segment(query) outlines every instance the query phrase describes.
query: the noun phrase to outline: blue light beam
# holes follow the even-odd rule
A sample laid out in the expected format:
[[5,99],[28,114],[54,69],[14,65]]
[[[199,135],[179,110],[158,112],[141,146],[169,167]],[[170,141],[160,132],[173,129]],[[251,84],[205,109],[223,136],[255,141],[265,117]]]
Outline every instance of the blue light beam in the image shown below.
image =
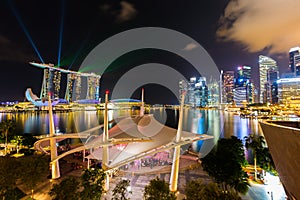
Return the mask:
[[59,40],[58,55],[58,67],[60,67],[61,55],[62,45],[63,29],[64,25],[63,27],[64,23],[64,8],[65,6],[64,1],[64,0],[60,2],[62,2],[61,9],[61,18],[60,25]]
[[13,1],[8,1],[10,7],[16,18],[18,22],[25,34],[29,41],[36,53],[42,63],[44,63],[44,61],[41,56],[34,42],[33,41],[33,40],[25,26],[21,18],[18,14],[12,2]]
[[88,35],[81,44],[79,48],[76,52],[74,57],[71,63],[68,68],[68,69],[72,68],[73,65],[78,58],[78,57],[80,54],[85,45],[88,40],[90,33]]

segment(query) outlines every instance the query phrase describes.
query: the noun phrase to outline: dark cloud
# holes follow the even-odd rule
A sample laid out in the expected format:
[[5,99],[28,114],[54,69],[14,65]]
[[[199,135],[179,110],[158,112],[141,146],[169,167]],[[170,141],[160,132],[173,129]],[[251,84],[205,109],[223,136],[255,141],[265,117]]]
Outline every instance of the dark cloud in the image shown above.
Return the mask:
[[138,12],[137,11],[133,4],[130,3],[126,1],[122,1],[117,4],[111,4],[113,3],[107,4],[105,4],[100,6],[100,10],[105,13],[111,15],[115,18],[115,22],[120,23],[131,20],[132,19],[136,16]]
[[297,0],[231,0],[227,6],[224,13],[220,20],[221,26],[216,33],[218,37],[226,41],[235,41],[243,44],[249,52],[258,52],[266,49],[270,54],[278,53],[287,53],[291,47],[298,46],[300,45],[300,28],[299,24],[300,18],[298,6],[299,1]]
[[131,4],[125,1],[121,1],[120,3],[121,7],[121,11],[120,11],[119,15],[117,15],[116,21],[118,22],[122,22],[131,20],[132,19],[136,16],[137,12],[138,11],[134,8],[133,4]]
[[0,61],[16,61],[23,62],[29,58],[34,58],[34,56],[30,55],[22,50],[18,45],[11,41],[7,38],[2,35],[0,35]]

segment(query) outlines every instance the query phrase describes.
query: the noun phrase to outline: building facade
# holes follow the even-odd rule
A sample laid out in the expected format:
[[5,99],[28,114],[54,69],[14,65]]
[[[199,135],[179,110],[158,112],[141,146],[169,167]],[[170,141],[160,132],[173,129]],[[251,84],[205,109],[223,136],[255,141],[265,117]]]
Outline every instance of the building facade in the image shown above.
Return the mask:
[[280,79],[277,81],[278,89],[278,102],[284,104],[286,104],[288,100],[293,99],[300,97],[300,78],[296,77],[294,78],[284,78]]
[[219,89],[223,91],[222,93],[223,97],[222,98],[222,102],[220,103],[232,103],[233,101],[234,93],[233,95],[235,81],[234,80],[234,71],[226,71],[223,73],[222,84],[222,88]]
[[179,82],[179,87],[180,101],[181,101],[183,92],[184,93],[186,93],[185,98],[185,104],[194,107],[204,107],[208,106],[208,96],[209,90],[208,92],[208,87],[206,84],[206,79],[205,77],[201,77],[197,79],[196,77],[192,77],[189,81],[181,80]]
[[236,104],[253,103],[254,101],[254,84],[252,83],[251,76],[251,67],[249,66],[238,66],[237,69],[236,77],[234,86],[233,99]]
[[266,103],[267,101],[267,91],[266,84],[273,85],[270,83],[268,83],[268,71],[277,71],[278,73],[278,69],[277,62],[271,58],[266,56],[260,55],[259,58],[259,82],[260,86],[259,87],[260,97],[259,99],[260,103]]
[[300,47],[294,47],[289,50],[289,64],[290,72],[294,74],[294,76],[299,76],[300,74]]
[[48,68],[45,68],[44,71],[42,87],[40,97],[41,99],[47,97],[49,93],[51,94],[51,98],[59,98],[60,94],[60,88],[61,76],[61,72],[57,70]]

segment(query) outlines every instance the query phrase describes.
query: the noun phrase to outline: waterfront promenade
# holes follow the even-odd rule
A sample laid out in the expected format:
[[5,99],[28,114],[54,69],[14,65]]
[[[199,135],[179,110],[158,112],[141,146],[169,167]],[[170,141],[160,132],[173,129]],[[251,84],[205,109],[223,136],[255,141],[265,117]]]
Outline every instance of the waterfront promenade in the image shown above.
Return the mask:
[[[231,113],[223,113],[220,111],[210,110],[206,111],[198,110],[195,111],[187,110],[186,120],[192,123],[186,123],[184,127],[185,130],[205,132],[212,130],[210,134],[219,136],[218,135],[221,131],[219,124],[224,126],[221,137],[230,137],[232,134],[241,138],[248,135],[252,132],[262,134],[257,120],[247,119],[243,119]],[[131,181],[132,192],[131,199],[141,199],[143,192],[144,186],[148,184],[150,180],[157,176],[169,182],[170,174],[169,175],[170,166],[166,166],[151,170],[143,167],[144,171],[140,174],[138,171],[123,173],[116,176],[111,180],[111,189],[113,189],[116,183],[123,178],[129,178]],[[97,115],[93,112],[77,112],[75,113],[56,113],[57,127],[64,132],[72,132],[72,128],[79,131],[82,129],[85,130],[93,126],[94,123],[83,123],[88,119],[98,125],[99,123]],[[47,117],[47,113],[43,113],[39,115],[35,115],[31,113],[25,115],[22,113],[15,116],[17,121],[19,121],[21,128],[25,127],[27,128],[19,132],[37,132],[46,133],[47,126],[40,126],[39,121],[46,121]],[[67,176],[76,175],[74,176],[81,177],[82,169],[86,167],[86,162],[82,163],[82,159],[73,158],[71,154],[68,157],[61,160],[62,164],[60,165],[62,174],[63,177],[53,182],[57,183]],[[202,170],[200,166],[193,169],[185,168],[185,171],[181,165],[181,170],[179,176],[179,190],[183,191],[185,184],[190,180],[201,178],[208,181],[210,180],[209,176]],[[243,200],[270,199],[271,195],[267,194],[265,185],[259,185],[251,183],[252,186],[247,195],[243,196]],[[45,179],[36,189],[35,199],[51,199],[47,194],[51,187],[51,183],[49,179]],[[172,115],[171,119],[175,119],[176,113],[177,112],[168,110],[168,115]],[[162,111],[158,110],[153,113],[158,117],[164,114]],[[28,195],[32,192],[24,187],[24,190]],[[277,198],[275,194],[273,194],[273,199],[285,199],[280,197]],[[73,169],[76,162],[78,169]],[[173,125],[176,127],[176,119]],[[59,124],[67,124],[62,127]],[[223,119],[218,122],[219,117]],[[110,199],[110,195],[105,198]],[[201,129],[205,127],[205,131]],[[195,127],[198,127],[196,131]],[[30,129],[32,128],[37,130]]]
[[[110,189],[106,195],[103,195],[102,200],[110,200],[112,197],[112,190],[118,182],[124,179],[129,179],[132,193],[129,196],[131,200],[141,200],[143,196],[144,187],[149,184],[149,181],[157,177],[166,181],[169,182],[170,177],[171,165],[152,168],[148,167],[142,167],[141,169],[137,170],[120,171],[115,176],[110,179]],[[48,194],[53,184],[58,183],[63,179],[70,176],[80,177],[83,169],[87,167],[86,162],[82,162],[82,159],[74,157],[70,155],[60,161],[61,173],[62,177],[59,179],[52,182],[48,179],[43,180],[36,188],[34,197],[35,199],[52,200]],[[202,179],[206,184],[212,180],[202,168],[200,164],[196,158],[192,156],[187,156],[183,155],[180,159],[180,168],[178,186],[180,193],[178,199],[184,199],[184,189],[187,182],[197,179]],[[268,185],[258,184],[250,181],[251,186],[247,194],[242,196],[242,200],[266,200],[271,199],[271,193],[268,194]],[[276,192],[272,191],[273,200],[285,200],[282,188],[278,187]],[[18,186],[28,195],[21,200],[25,200],[30,197],[31,191],[23,185]]]

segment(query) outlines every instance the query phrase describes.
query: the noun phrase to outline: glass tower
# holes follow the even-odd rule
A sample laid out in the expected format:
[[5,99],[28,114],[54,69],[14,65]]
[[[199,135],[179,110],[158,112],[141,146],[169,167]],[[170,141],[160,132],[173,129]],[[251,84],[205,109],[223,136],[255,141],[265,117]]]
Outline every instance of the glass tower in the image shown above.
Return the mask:
[[290,49],[289,54],[289,66],[290,70],[295,76],[299,76],[300,74],[300,47],[294,47]]
[[233,98],[234,82],[234,71],[225,71],[223,75],[223,93],[223,102],[221,103],[231,103],[233,102]]
[[278,69],[277,62],[271,58],[266,56],[260,55],[259,58],[259,72],[260,96],[260,100],[259,98],[260,103],[265,103],[267,98],[266,96],[267,92],[266,89],[266,85],[268,82],[267,75],[268,77],[268,71],[270,70],[274,71],[278,71]]

